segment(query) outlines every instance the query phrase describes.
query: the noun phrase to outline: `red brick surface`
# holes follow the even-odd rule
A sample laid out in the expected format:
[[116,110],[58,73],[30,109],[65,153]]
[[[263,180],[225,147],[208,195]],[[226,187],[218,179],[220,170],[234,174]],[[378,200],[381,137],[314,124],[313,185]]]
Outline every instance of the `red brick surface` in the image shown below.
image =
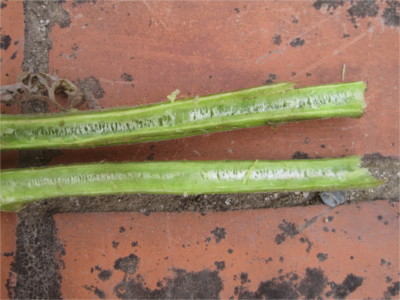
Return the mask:
[[11,265],[14,259],[16,248],[16,237],[17,215],[13,213],[0,212],[1,236],[0,252],[1,278],[1,289],[0,287],[1,295],[0,293],[1,299],[7,299],[9,295],[7,286],[14,286],[16,281],[16,276],[12,273],[11,269]]
[[1,85],[14,84],[17,76],[21,71],[21,65],[23,57],[24,41],[24,26],[23,1],[8,1],[6,6],[1,9],[1,36],[9,36],[10,42],[8,47],[2,47],[1,52],[1,64],[0,62],[1,70]]
[[[176,269],[182,269],[187,272],[216,271],[224,284],[219,296],[223,299],[235,296],[235,287],[247,292],[256,292],[261,282],[267,282],[275,278],[275,282],[287,282],[287,289],[301,291],[302,280],[307,279],[307,268],[318,273],[321,280],[326,276],[326,285],[321,284],[324,293],[316,295],[326,299],[325,293],[333,290],[328,283],[342,284],[347,277],[362,278],[362,284],[347,296],[351,299],[383,298],[392,282],[398,280],[399,250],[398,238],[399,230],[398,205],[382,201],[341,206],[333,209],[322,206],[208,213],[204,216],[198,213],[153,213],[148,216],[140,213],[115,213],[59,214],[55,216],[59,238],[65,246],[66,255],[62,258],[66,266],[62,273],[62,293],[65,298],[97,298],[102,291],[106,298],[116,298],[118,293],[128,295],[134,283],[153,291],[166,284],[166,278],[174,278]],[[114,267],[118,259],[130,256],[139,258],[131,261],[131,274]],[[247,273],[249,281],[241,283],[241,273]],[[299,279],[290,281],[286,275],[298,274]],[[223,262],[224,270],[218,270],[215,262]],[[103,271],[110,271],[111,275],[105,279]],[[283,275],[284,280],[277,279]]]
[[[200,159],[288,159],[297,151],[307,152],[310,157],[338,157],[344,155],[379,152],[383,155],[398,155],[399,145],[398,102],[399,52],[398,32],[395,27],[383,26],[381,17],[357,18],[357,29],[347,16],[348,5],[336,9],[331,16],[326,9],[317,10],[307,1],[284,3],[278,1],[256,2],[195,2],[191,1],[171,2],[153,2],[106,1],[79,5],[67,2],[64,6],[71,16],[71,25],[66,28],[54,28],[52,32],[53,47],[50,60],[51,71],[71,79],[80,79],[90,76],[97,77],[105,91],[105,98],[98,100],[103,107],[152,103],[167,99],[166,95],[179,88],[183,97],[207,94],[261,85],[275,73],[277,81],[296,81],[300,87],[341,81],[343,64],[346,65],[345,81],[368,81],[366,97],[368,103],[367,114],[359,120],[343,119],[314,121],[283,125],[276,128],[264,127],[156,143],[155,151],[150,151],[148,144],[79,151],[70,150],[55,159],[53,163],[106,160],[144,160],[152,153],[155,160]],[[304,39],[304,46],[293,47],[289,44],[296,38]],[[121,76],[125,73],[132,75],[133,82],[124,81]],[[273,44],[275,34],[282,36],[280,45]]]
[[[3,85],[14,84],[18,75],[21,71],[21,64],[23,59],[24,45],[24,26],[23,1],[8,1],[6,7],[2,8],[0,12],[1,36],[10,36],[10,42],[8,47],[3,47],[1,50],[0,71],[0,84]],[[1,153],[1,168],[12,168],[16,167],[17,158],[17,154],[14,150],[9,152]],[[8,106],[2,103],[1,106],[1,113],[18,113],[20,110],[20,106],[16,105]]]

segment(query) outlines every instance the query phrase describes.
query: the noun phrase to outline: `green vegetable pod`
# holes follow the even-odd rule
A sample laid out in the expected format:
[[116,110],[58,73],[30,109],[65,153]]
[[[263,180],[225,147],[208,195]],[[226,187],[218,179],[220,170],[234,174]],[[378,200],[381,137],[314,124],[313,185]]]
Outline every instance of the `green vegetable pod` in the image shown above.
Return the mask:
[[255,161],[196,161],[150,162],[102,163],[6,170],[1,172],[0,206],[1,210],[12,211],[18,210],[23,204],[37,200],[56,197],[132,193],[178,194],[184,195],[214,193],[237,193],[279,191],[326,191],[371,188],[382,183],[370,174],[367,169],[360,167],[360,157],[351,156],[346,158],[305,160]]
[[207,133],[295,121],[324,118],[345,117],[359,117],[363,114],[365,106],[364,96],[365,84],[361,82],[333,84],[294,89],[292,83],[283,83],[268,85],[232,92],[189,99],[166,102],[131,108],[122,108],[99,111],[77,111],[57,114],[27,115],[1,115],[0,125],[0,149],[76,148],[166,140]]

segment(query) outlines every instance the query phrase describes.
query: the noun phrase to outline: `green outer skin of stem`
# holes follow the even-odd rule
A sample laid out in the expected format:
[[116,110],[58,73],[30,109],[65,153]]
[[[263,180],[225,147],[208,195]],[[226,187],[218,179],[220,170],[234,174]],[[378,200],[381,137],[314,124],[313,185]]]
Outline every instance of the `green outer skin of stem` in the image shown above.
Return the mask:
[[239,193],[269,191],[322,191],[360,189],[373,187],[382,183],[371,175],[367,169],[360,167],[360,158],[356,156],[343,157],[345,158],[304,160],[256,161],[196,161],[150,162],[101,163],[90,164],[7,170],[1,172],[0,209],[7,211],[15,211],[19,209],[25,204],[32,201],[55,197],[133,193],[176,194]]
[[171,102],[163,102],[155,104],[131,108],[122,108],[99,111],[78,111],[61,114],[33,115],[1,115],[0,124],[0,150],[23,149],[56,148],[70,148],[89,147],[155,141],[178,138],[200,134],[295,121],[341,117],[359,117],[364,113],[365,105],[364,96],[365,84],[361,82],[352,82],[293,89],[293,83],[281,83],[252,88],[233,92]]

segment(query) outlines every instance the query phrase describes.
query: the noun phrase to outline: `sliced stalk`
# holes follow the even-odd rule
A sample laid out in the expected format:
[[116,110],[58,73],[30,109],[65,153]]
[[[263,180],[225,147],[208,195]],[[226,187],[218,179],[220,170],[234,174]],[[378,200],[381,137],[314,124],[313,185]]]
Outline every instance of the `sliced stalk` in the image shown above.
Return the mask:
[[24,204],[37,200],[53,197],[116,194],[127,193],[192,194],[221,193],[240,193],[270,191],[324,191],[358,189],[373,187],[381,183],[370,174],[367,169],[360,167],[360,157],[353,156],[336,159],[298,160],[264,161],[198,161],[103,163],[48,167],[41,168],[6,170],[1,172],[1,185],[0,196],[1,210],[12,211],[18,210]]
[[0,149],[5,150],[13,149],[44,148],[75,148],[166,140],[201,134],[263,125],[313,119],[341,117],[359,117],[363,114],[365,106],[364,97],[365,86],[363,82],[353,82],[294,89],[292,83],[283,83],[264,86],[227,93],[171,102],[165,102],[139,107],[87,112],[87,111],[42,115],[1,115],[0,125]]

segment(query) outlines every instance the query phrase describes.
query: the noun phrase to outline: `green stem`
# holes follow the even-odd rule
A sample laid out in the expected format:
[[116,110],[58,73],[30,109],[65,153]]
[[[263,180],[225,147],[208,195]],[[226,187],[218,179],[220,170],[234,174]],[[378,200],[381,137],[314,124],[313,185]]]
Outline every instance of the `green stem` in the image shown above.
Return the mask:
[[89,112],[85,111],[43,115],[1,115],[0,126],[0,150],[18,149],[59,148],[73,148],[155,141],[171,139],[207,133],[280,123],[323,118],[346,117],[359,117],[363,114],[365,106],[364,97],[365,86],[363,82],[353,82],[294,89],[292,83],[281,83],[253,88],[227,93],[171,102],[164,102],[156,104],[131,108],[122,108]]
[[54,197],[134,193],[179,194],[235,193],[275,191],[320,191],[343,190],[369,188],[382,183],[369,174],[367,169],[360,167],[360,157],[353,156],[343,158],[329,159],[265,161],[197,161],[102,163],[50,167],[7,170],[1,172],[0,206],[1,210],[12,211],[18,210],[24,204],[37,200]]

